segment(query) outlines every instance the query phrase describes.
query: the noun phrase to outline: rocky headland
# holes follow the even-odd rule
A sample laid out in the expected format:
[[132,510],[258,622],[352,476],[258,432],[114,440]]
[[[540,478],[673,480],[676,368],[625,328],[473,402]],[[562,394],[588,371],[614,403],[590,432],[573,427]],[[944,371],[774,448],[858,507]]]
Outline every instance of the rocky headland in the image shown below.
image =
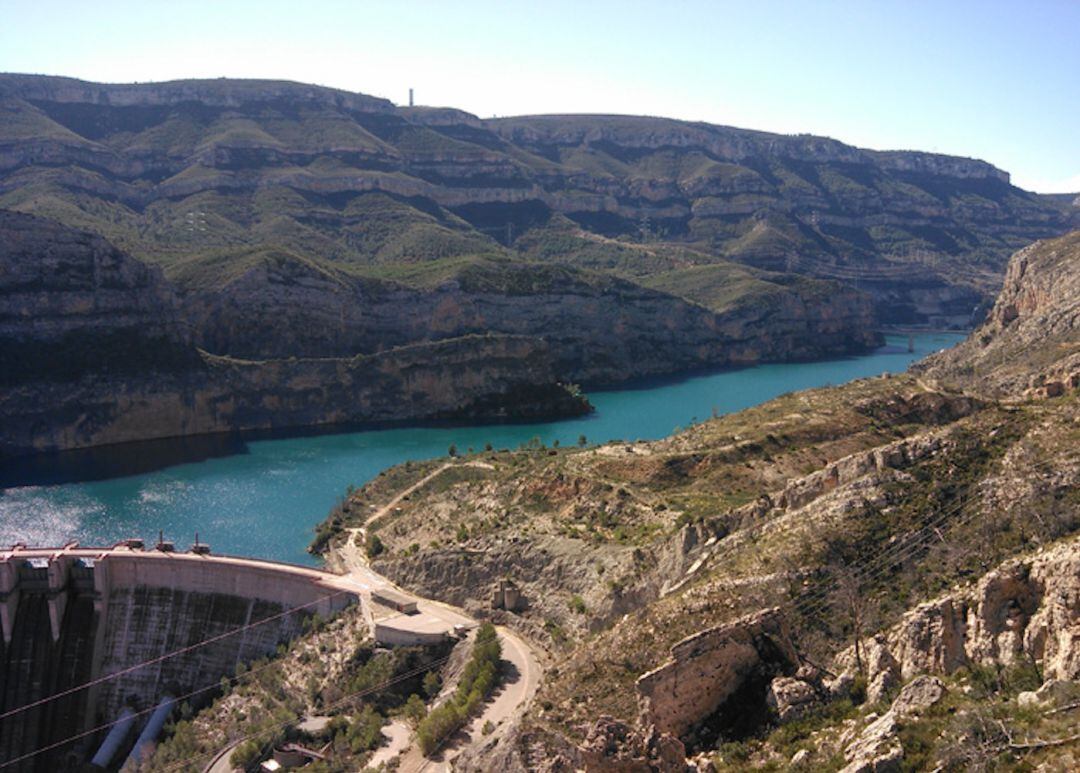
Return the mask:
[[865,351],[880,342],[868,297],[841,286],[812,280],[789,285],[763,279],[749,279],[755,292],[717,309],[607,274],[491,256],[422,266],[421,277],[368,277],[283,250],[258,250],[221,275],[185,263],[173,277],[125,253],[101,237],[34,216],[0,210],[0,360],[5,388],[0,397],[0,416],[4,416],[3,454],[12,455],[202,433],[447,418],[516,419],[575,415],[589,408],[570,383],[608,383],[699,368],[840,355]]
[[465,335],[348,357],[242,359],[211,354],[197,347],[174,288],[158,270],[130,257],[100,238],[31,216],[0,211],[0,415],[3,419],[0,455],[12,456],[139,440],[218,432],[445,418],[495,419],[576,415],[590,409],[583,397],[559,384],[551,347],[537,337],[504,335]]

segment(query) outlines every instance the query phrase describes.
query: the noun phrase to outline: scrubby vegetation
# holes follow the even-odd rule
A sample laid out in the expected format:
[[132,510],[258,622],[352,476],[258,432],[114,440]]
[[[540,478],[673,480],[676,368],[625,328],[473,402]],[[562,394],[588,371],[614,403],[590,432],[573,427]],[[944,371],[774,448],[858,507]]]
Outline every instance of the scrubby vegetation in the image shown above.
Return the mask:
[[[429,693],[448,655],[450,644],[438,647],[408,647],[391,650],[375,649],[365,634],[366,627],[359,610],[350,610],[329,623],[315,621],[310,632],[281,649],[276,657],[241,666],[234,677],[223,679],[215,697],[196,714],[184,709],[166,728],[165,738],[147,764],[147,770],[159,770],[188,763],[202,765],[223,748],[239,741],[230,759],[238,769],[254,771],[275,747],[292,740],[314,747],[328,746],[329,761],[314,769],[329,773],[360,768],[369,753],[383,742],[382,727],[393,715],[419,722]],[[321,731],[305,732],[298,728],[305,717],[328,716],[331,720]]]
[[501,646],[496,630],[490,623],[485,623],[478,629],[471,656],[462,673],[457,688],[450,698],[430,711],[417,727],[417,739],[424,754],[430,756],[452,735],[477,713],[487,698],[498,685],[500,678]]
[[[1023,663],[1008,667],[971,666],[960,670],[944,680],[946,691],[943,701],[901,722],[898,737],[904,751],[901,771],[952,770],[1014,771],[1039,769],[1040,762],[1049,770],[1068,769],[1055,767],[1056,739],[1068,738],[1075,733],[1075,708],[1062,711],[1052,706],[1024,706],[1018,702],[1019,693],[1036,689],[1043,681],[1032,665]],[[804,769],[834,773],[847,764],[842,752],[844,734],[860,729],[889,708],[887,703],[859,706],[845,699],[829,703],[792,722],[768,725],[754,737],[720,745],[712,759],[719,773],[733,773],[749,769],[784,770],[796,754],[805,753]]]

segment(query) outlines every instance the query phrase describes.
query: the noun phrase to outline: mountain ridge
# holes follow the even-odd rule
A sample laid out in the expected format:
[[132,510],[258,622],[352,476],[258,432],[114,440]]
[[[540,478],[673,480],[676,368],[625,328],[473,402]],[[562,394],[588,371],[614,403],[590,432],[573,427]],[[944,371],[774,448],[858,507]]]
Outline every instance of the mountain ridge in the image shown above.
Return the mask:
[[[890,324],[969,326],[997,289],[1008,254],[1031,241],[1063,232],[1080,219],[1080,209],[1061,197],[1042,197],[1011,186],[1007,174],[985,161],[911,151],[866,151],[827,137],[786,135],[656,117],[568,115],[483,119],[453,108],[405,107],[350,92],[283,81],[206,80],[108,86],[52,76],[0,75],[0,206],[40,214],[99,233],[140,259],[166,265],[209,251],[268,245],[363,265],[526,249],[525,242],[551,259],[575,265],[581,252],[599,249],[576,235],[599,236],[626,245],[658,245],[681,250],[695,266],[731,261],[759,269],[837,279],[874,295]],[[627,260],[612,270],[632,275],[649,274],[647,266]]]

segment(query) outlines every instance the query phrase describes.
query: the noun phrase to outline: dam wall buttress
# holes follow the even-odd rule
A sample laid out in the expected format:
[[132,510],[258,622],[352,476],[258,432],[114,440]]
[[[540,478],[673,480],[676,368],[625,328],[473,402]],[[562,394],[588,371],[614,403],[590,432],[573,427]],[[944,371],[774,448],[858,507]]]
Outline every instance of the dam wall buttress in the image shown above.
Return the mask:
[[[47,550],[16,548],[0,553],[0,715],[71,689],[70,694],[18,712],[0,723],[0,760],[6,761],[118,718],[126,705],[141,710],[152,707],[166,691],[178,696],[201,690],[189,700],[209,698],[223,676],[232,676],[239,665],[267,655],[303,631],[305,619],[316,614],[326,618],[359,599],[359,592],[346,579],[311,568],[239,558],[122,547],[93,549],[71,546]],[[89,735],[82,743],[32,758],[10,770],[62,770],[60,754],[86,761],[100,734]]]

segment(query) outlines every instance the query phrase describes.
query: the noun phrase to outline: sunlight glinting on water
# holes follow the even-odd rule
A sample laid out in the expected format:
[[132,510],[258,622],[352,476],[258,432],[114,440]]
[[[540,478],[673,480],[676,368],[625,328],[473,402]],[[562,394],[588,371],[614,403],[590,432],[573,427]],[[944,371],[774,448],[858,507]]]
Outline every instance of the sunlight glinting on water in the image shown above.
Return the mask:
[[712,414],[736,411],[787,392],[904,370],[912,360],[961,340],[959,335],[916,336],[916,352],[907,353],[906,338],[891,339],[892,347],[863,357],[821,362],[774,365],[714,373],[648,387],[593,393],[596,415],[573,420],[532,424],[400,428],[248,442],[247,452],[169,467],[151,473],[61,485],[29,486],[0,490],[0,546],[20,541],[34,545],[60,545],[74,538],[84,545],[107,545],[132,535],[155,541],[160,530],[182,550],[194,542],[196,533],[216,551],[312,564],[315,560],[305,552],[316,526],[350,485],[361,485],[382,470],[406,460],[442,456],[453,443],[458,449],[513,448],[537,436],[545,443],[575,444],[581,434],[591,443],[612,440],[655,439]]

